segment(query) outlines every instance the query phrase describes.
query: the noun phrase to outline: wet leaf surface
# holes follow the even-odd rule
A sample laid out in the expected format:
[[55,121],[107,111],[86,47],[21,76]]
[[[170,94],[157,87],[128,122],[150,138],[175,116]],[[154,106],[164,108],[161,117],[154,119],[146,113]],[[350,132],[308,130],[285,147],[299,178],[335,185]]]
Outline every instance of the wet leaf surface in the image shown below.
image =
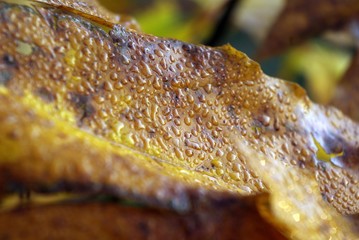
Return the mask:
[[335,29],[343,26],[356,16],[359,14],[359,2],[355,0],[333,0],[335,1],[320,0],[315,2],[308,0],[292,0],[290,1],[286,1],[286,5],[278,16],[277,21],[273,24],[268,32],[267,36],[263,42],[261,48],[258,52],[258,56],[261,58],[266,58],[279,53],[294,45],[301,43],[309,38],[317,36],[325,31]]
[[[71,8],[40,6],[35,11],[33,7],[6,4],[1,2],[0,7],[0,173],[0,185],[3,194],[15,191],[49,191],[98,192],[139,201],[153,207],[164,207],[187,212],[204,206],[215,208],[222,203],[245,196],[269,192],[271,200],[261,213],[268,216],[286,235],[301,239],[312,234],[325,240],[331,236],[344,239],[354,239],[359,236],[355,229],[356,219],[344,216],[358,214],[359,126],[337,110],[312,104],[300,86],[264,75],[259,66],[244,54],[228,46],[213,48],[155,37],[114,25],[109,32],[96,23],[96,18],[87,19],[87,15],[76,15]],[[295,226],[299,221],[302,227]]]

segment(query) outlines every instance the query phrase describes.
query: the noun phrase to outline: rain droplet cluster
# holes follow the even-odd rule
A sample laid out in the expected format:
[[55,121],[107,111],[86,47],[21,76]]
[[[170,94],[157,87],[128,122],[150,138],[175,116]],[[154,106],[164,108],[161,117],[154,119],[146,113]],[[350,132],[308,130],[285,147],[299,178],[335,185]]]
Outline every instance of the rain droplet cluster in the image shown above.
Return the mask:
[[[9,80],[5,84],[15,94],[22,94],[25,88],[60,109],[64,106],[75,113],[77,126],[102,137],[116,144],[122,144],[149,154],[168,163],[224,180],[230,189],[241,189],[251,193],[269,190],[257,174],[247,166],[247,162],[256,160],[243,155],[236,146],[239,142],[263,154],[269,159],[282,162],[302,169],[313,169],[316,151],[305,121],[305,115],[311,105],[300,88],[268,77],[263,74],[258,64],[252,61],[245,55],[227,46],[219,48],[212,48],[184,43],[179,41],[163,39],[129,30],[119,25],[115,26],[109,34],[101,29],[70,15],[53,13],[57,16],[56,21],[47,21],[43,16],[23,11],[18,8],[2,8],[3,13],[10,21],[0,27],[0,53],[7,53],[1,57],[5,70],[0,69],[0,76],[6,71]],[[358,188],[349,188],[350,196],[344,195],[339,197],[344,203],[347,198],[356,206],[358,201]],[[20,43],[32,49],[31,54],[25,55],[18,47]],[[331,171],[320,177],[320,182],[329,181],[335,172]],[[325,184],[322,190],[328,192],[336,187]],[[343,181],[354,181],[343,176]]]

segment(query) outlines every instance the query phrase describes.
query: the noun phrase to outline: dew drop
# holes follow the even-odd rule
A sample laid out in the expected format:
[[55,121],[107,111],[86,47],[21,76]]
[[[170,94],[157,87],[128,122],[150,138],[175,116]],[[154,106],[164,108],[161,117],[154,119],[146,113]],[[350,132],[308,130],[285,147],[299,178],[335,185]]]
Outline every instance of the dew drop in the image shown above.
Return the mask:
[[206,84],[204,87],[204,89],[208,95],[209,94],[212,92],[212,85],[211,84]]
[[187,116],[184,118],[184,123],[188,126],[192,125],[191,124],[191,118]]
[[239,172],[230,172],[229,175],[232,180],[236,181],[240,180],[240,176]]
[[267,127],[268,126],[270,125],[271,118],[267,115],[264,114],[258,117],[260,118],[258,119],[263,125]]
[[228,161],[229,161],[233,162],[236,158],[236,154],[235,154],[231,152],[230,151],[227,155],[227,157],[226,157]]
[[174,152],[177,158],[179,159],[183,159],[183,154],[180,150],[179,148],[174,148]]
[[194,154],[193,150],[191,149],[187,149],[186,148],[185,153],[188,157],[192,157]]
[[134,126],[136,130],[140,130],[145,129],[145,126],[140,119],[136,119],[134,123]]
[[149,66],[149,65],[144,62],[142,62],[141,65],[142,65],[141,72],[144,76],[148,78],[148,77],[152,76],[152,72],[150,67]]
[[211,165],[215,167],[222,168],[223,167],[223,163],[219,160],[212,160],[211,163]]

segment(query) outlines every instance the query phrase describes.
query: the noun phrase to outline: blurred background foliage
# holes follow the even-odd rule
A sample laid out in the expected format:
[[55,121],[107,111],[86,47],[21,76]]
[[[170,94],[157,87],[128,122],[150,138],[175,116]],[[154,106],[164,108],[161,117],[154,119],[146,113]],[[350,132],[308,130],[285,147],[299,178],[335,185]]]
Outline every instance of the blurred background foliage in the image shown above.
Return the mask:
[[[282,11],[285,11],[286,0],[159,0],[135,0],[127,1],[99,0],[103,5],[113,12],[131,15],[138,21],[143,31],[154,35],[179,39],[187,42],[217,46],[228,43],[247,54],[251,58],[259,61],[266,74],[298,83],[307,89],[309,95],[314,101],[325,104],[330,102],[335,91],[336,85],[344,74],[350,63],[354,51],[355,41],[351,25],[347,24],[333,31],[324,31],[313,38],[307,39],[298,45],[294,45],[278,54],[262,59],[257,56],[258,49],[266,46],[264,41],[266,36]],[[283,32],[283,39],[287,34]]]

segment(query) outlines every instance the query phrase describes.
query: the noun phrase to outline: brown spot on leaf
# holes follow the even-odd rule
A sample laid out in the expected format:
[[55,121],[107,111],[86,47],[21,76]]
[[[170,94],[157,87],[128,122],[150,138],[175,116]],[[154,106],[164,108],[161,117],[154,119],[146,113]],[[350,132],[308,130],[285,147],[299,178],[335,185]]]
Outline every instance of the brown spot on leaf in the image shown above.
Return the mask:
[[96,112],[96,110],[92,103],[91,97],[87,95],[83,95],[75,93],[72,93],[71,96],[71,101],[75,106],[75,107],[79,109],[80,118],[80,122],[84,120],[83,119],[92,117]]
[[41,87],[36,93],[37,95],[41,97],[44,101],[49,103],[54,101],[55,100],[55,96],[48,89],[44,87]]

